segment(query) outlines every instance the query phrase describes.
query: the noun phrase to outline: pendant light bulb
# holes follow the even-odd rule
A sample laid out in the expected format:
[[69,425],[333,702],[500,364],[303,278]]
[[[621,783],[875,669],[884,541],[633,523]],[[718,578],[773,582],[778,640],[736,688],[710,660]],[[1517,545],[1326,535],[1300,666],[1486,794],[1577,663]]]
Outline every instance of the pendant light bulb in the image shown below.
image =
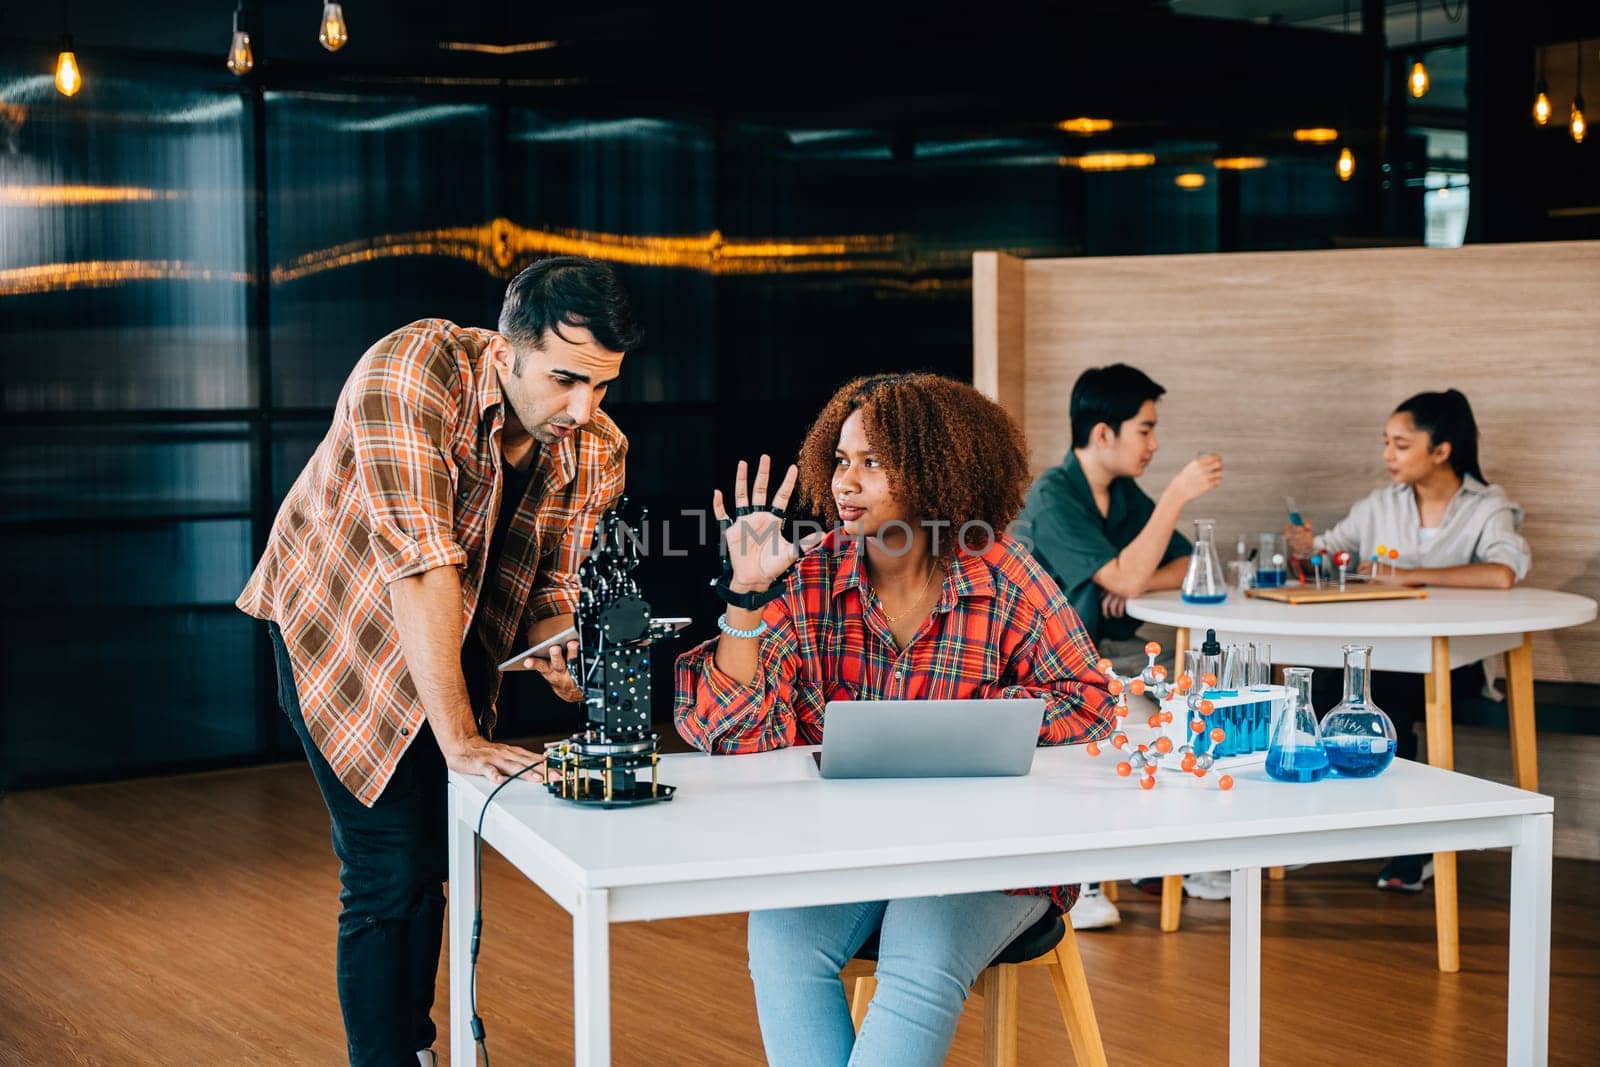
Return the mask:
[[58,55],[54,81],[57,89],[62,95],[70,97],[78,92],[82,84],[82,75],[72,45],[70,35],[63,40],[61,51]]
[[1552,112],[1552,105],[1545,85],[1541,83],[1533,105],[1533,117],[1536,124],[1540,126],[1548,125]]
[[1347,146],[1343,146],[1340,151],[1337,163],[1337,172],[1341,182],[1347,182],[1351,180],[1355,169],[1355,160],[1352,150]]
[[1408,80],[1409,91],[1413,98],[1421,98],[1427,93],[1430,83],[1429,75],[1424,64],[1419,57],[1413,64]]
[[236,76],[242,77],[254,68],[253,50],[250,34],[240,28],[240,16],[243,10],[236,10],[234,14],[232,37],[226,63],[228,70]]
[[334,52],[343,47],[348,41],[348,31],[341,4],[331,1],[324,4],[319,31],[319,41],[326,50]]

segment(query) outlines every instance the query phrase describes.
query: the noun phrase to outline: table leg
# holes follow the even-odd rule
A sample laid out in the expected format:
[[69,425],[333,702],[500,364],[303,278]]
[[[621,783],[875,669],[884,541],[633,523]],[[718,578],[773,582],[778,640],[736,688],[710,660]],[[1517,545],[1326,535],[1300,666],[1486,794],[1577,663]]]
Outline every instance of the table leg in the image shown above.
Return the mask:
[[1533,685],[1531,635],[1525,633],[1521,647],[1506,652],[1506,674],[1511,750],[1515,781],[1518,787],[1530,791],[1538,791],[1538,781],[1534,694]]
[[[1183,875],[1169,875],[1163,877],[1160,914],[1160,929],[1164,932],[1175,932],[1180,928],[1183,899]],[[1184,627],[1177,627],[1175,636],[1173,669],[1171,677],[1175,678],[1182,674],[1185,655],[1189,645],[1189,629]]]
[[1261,909],[1261,872],[1259,868],[1244,868],[1231,871],[1230,926],[1229,1066],[1236,1067],[1260,1064],[1260,1019],[1261,984],[1260,935]]
[[1163,932],[1176,932],[1180,927],[1183,896],[1183,875],[1164,875],[1162,882],[1160,917],[1160,927]]
[[477,1059],[471,1030],[471,931],[475,909],[476,877],[473,860],[476,837],[472,826],[461,817],[459,792],[451,786],[448,801],[448,949],[450,980],[450,1063],[455,1064],[472,1064]]
[[1507,1017],[1508,1031],[1506,1064],[1542,1067],[1547,1063],[1550,965],[1553,815],[1543,814],[1523,818],[1523,841],[1511,848],[1511,883]]
[[[1429,764],[1446,769],[1453,769],[1453,739],[1449,641],[1448,637],[1433,637],[1431,669],[1425,679],[1426,727]],[[1456,867],[1456,856],[1454,852],[1434,854],[1434,886],[1439,970],[1446,973],[1454,973],[1460,970],[1459,926]]]
[[580,892],[573,915],[574,979],[574,1015],[575,1063],[581,1067],[603,1067],[610,1063],[609,972],[609,938],[608,893],[605,889]]

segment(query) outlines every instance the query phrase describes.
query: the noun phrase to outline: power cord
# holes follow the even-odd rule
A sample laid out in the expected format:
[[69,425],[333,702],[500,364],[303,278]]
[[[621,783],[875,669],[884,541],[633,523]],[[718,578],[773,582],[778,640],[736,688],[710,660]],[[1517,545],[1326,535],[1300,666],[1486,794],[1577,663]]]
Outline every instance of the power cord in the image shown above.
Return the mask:
[[481,935],[483,907],[483,884],[481,872],[483,841],[482,832],[487,811],[499,793],[514,780],[542,764],[532,763],[502,780],[491,792],[485,800],[478,819],[475,834],[474,877],[475,891],[474,914],[470,947],[469,1001],[471,1031],[484,1067],[489,1067],[490,1060],[486,1042],[485,1027],[477,1011],[476,996],[476,972]]

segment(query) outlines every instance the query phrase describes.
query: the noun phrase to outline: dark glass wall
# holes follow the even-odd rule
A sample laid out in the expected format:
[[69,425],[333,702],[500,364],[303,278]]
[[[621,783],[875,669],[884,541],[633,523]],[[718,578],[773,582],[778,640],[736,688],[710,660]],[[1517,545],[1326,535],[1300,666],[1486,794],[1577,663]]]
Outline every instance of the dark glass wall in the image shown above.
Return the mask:
[[106,64],[71,102],[35,71],[0,63],[8,126],[0,147],[0,577],[5,599],[5,638],[0,648],[0,784],[48,782],[257,755],[255,628],[231,604],[252,563],[251,426],[245,415],[257,401],[251,351],[251,115],[235,84],[201,74]]
[[[786,114],[600,101],[584,108],[502,90],[244,84],[188,66],[97,63],[79,98],[61,99],[33,66],[0,64],[0,486],[6,638],[0,672],[0,785],[22,786],[278,757],[295,751],[274,704],[261,630],[232,607],[282,497],[325,431],[338,390],[360,353],[386,332],[426,315],[492,326],[506,280],[540,255],[572,251],[611,259],[624,274],[647,334],[607,404],[630,438],[630,495],[653,512],[643,582],[658,613],[696,617],[692,638],[707,636],[719,607],[704,587],[715,566],[698,514],[738,460],[766,451],[786,463],[816,409],[844,379],[878,370],[916,368],[970,375],[970,253],[992,247],[1038,257],[1324,246],[1360,228],[1352,195],[1332,176],[1333,150],[1297,147],[1281,129],[1245,134],[1144,123],[1085,138],[1043,122],[912,109],[847,117]],[[501,703],[507,734],[566,729],[575,718],[534,680],[516,678]],[[1224,153],[1261,156],[1261,169],[1222,172],[1213,160]],[[656,675],[657,710],[670,708],[670,647]],[[1126,170],[1098,170],[1084,159],[1110,151],[1133,157]]]

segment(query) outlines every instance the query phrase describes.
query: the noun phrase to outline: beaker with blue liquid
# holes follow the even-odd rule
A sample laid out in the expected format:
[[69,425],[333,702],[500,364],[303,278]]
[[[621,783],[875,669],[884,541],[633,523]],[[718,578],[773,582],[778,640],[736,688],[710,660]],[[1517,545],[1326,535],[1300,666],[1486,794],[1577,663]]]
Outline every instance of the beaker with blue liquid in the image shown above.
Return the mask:
[[1286,585],[1288,580],[1287,546],[1283,535],[1276,533],[1261,533],[1259,540],[1259,549],[1255,570],[1255,584],[1257,588],[1280,588]]
[[1220,604],[1227,599],[1226,579],[1215,546],[1215,519],[1195,519],[1194,547],[1181,589],[1182,602],[1194,604]]
[[1342,648],[1345,657],[1343,699],[1323,718],[1320,728],[1331,771],[1345,777],[1370,779],[1390,767],[1395,755],[1397,734],[1391,718],[1371,701],[1371,645],[1349,644]]
[[1265,769],[1270,778],[1280,781],[1302,783],[1318,781],[1329,773],[1330,765],[1311,700],[1312,669],[1291,667],[1284,670],[1286,693],[1274,716],[1268,748]]

